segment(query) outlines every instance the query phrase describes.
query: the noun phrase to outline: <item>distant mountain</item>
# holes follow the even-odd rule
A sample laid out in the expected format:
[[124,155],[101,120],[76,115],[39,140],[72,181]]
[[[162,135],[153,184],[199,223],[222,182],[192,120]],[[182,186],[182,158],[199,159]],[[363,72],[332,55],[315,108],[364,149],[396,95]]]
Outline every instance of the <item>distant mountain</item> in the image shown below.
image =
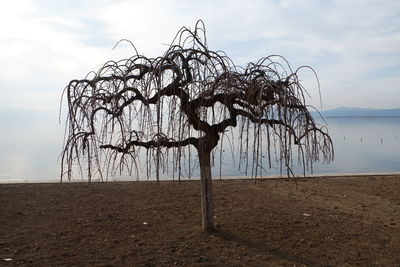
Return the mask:
[[389,117],[387,118],[394,117],[399,117],[400,119],[400,108],[396,109],[380,109],[358,108],[344,107],[340,107],[334,109],[321,111],[322,116],[327,118],[332,117]]

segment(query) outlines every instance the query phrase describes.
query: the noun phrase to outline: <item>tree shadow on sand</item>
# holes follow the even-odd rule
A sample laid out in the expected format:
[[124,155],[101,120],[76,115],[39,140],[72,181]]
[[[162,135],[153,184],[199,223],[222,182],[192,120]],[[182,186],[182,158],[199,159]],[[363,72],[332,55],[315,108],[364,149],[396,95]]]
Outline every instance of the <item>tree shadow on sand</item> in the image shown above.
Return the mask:
[[248,239],[237,235],[231,232],[218,229],[217,230],[213,230],[212,235],[225,241],[234,242],[241,245],[258,251],[268,255],[274,256],[281,259],[308,266],[328,267],[329,265],[319,263],[307,258],[301,256],[295,255],[289,252],[278,249],[270,246],[264,243],[257,241]]

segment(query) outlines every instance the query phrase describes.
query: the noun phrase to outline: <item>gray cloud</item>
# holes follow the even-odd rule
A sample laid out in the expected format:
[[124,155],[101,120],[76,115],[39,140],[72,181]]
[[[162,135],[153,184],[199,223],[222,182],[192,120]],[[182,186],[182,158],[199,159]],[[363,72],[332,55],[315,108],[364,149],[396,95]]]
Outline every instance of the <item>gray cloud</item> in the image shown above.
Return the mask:
[[[240,65],[271,54],[279,54],[287,58],[295,68],[301,65],[312,65],[321,79],[324,107],[348,106],[382,107],[398,107],[400,75],[400,2],[394,0],[382,2],[377,0],[325,1],[310,0],[298,1],[290,0],[246,1],[201,1],[188,0],[144,1],[92,1],[76,1],[24,0],[18,8],[11,3],[5,8],[7,22],[1,21],[1,25],[7,25],[0,40],[0,60],[8,67],[0,76],[0,90],[7,90],[12,100],[12,88],[18,88],[18,92],[33,96],[37,92],[52,94],[60,92],[69,79],[82,76],[106,60],[130,56],[133,50],[124,44],[111,52],[112,46],[122,38],[130,39],[141,53],[155,57],[164,51],[165,43],[169,43],[180,26],[193,26],[197,19],[202,18],[206,24],[210,49],[223,49]],[[312,75],[304,73],[304,82],[310,85],[311,103],[317,106],[319,98]],[[0,104],[18,108],[18,103],[4,102]],[[43,107],[54,105],[43,100]]]

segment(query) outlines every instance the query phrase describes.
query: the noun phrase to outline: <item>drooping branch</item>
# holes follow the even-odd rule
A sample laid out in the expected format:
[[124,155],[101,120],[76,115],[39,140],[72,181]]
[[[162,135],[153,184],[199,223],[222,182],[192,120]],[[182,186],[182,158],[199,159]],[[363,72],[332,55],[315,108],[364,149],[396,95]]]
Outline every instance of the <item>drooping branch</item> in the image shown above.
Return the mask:
[[[158,168],[169,163],[160,159],[167,158],[167,149],[172,149],[172,166],[179,166],[186,156],[190,157],[190,145],[198,149],[206,146],[207,151],[212,151],[226,131],[239,126],[239,161],[246,160],[251,156],[250,147],[253,151],[253,155],[267,153],[269,159],[274,153],[271,149],[271,141],[278,145],[275,153],[283,166],[288,168],[292,157],[291,150],[293,145],[299,146],[299,161],[307,164],[317,160],[320,152],[325,160],[330,161],[333,157],[332,142],[325,130],[317,125],[306,106],[303,86],[299,82],[297,71],[293,72],[285,59],[278,56],[283,62],[274,61],[272,57],[263,58],[256,63],[251,63],[245,68],[236,67],[232,60],[223,53],[209,50],[205,41],[204,31],[198,23],[194,31],[184,28],[178,33],[174,41],[162,57],[150,58],[137,54],[130,58],[116,62],[112,61],[106,63],[98,72],[89,74],[85,79],[73,79],[65,89],[68,111],[65,147],[62,156],[63,175],[65,167],[70,176],[75,162],[80,166],[85,160],[90,174],[93,168],[102,180],[102,173],[108,173],[109,166],[126,165],[126,154],[135,161],[140,158],[139,148],[154,150],[153,158]],[[256,170],[260,162],[253,158]]]

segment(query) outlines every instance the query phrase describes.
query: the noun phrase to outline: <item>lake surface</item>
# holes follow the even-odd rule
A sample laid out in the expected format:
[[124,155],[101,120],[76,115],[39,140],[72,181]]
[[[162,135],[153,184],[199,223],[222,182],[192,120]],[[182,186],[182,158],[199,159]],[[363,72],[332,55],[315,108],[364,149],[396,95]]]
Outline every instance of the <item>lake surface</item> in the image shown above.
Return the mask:
[[[60,180],[60,164],[58,158],[62,149],[63,135],[64,131],[63,126],[58,124],[58,112],[51,112],[37,111],[33,112],[19,111],[1,111],[0,118],[1,129],[0,134],[0,182],[56,182]],[[368,173],[385,173],[400,172],[400,118],[326,118],[330,134],[334,142],[335,154],[335,160],[329,165],[315,163],[313,173],[324,175],[329,174]],[[225,156],[221,169],[222,176],[242,176],[246,175],[243,170],[239,170],[230,157]],[[267,169],[263,175],[280,175],[279,168],[275,166],[271,169]],[[219,177],[219,165],[213,169],[213,177]],[[302,169],[295,167],[296,174],[302,174]],[[126,174],[113,179],[128,179]],[[165,173],[164,178],[169,176]],[[80,177],[74,178],[79,181]]]

